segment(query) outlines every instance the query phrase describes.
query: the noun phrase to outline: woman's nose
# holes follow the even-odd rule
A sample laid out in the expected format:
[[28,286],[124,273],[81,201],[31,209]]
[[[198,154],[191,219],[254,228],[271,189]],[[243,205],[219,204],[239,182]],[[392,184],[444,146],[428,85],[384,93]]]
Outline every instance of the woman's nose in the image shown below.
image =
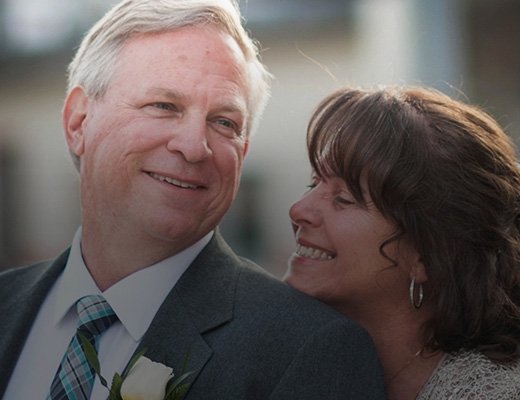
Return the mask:
[[319,226],[321,219],[321,212],[318,207],[314,200],[315,200],[311,193],[308,193],[301,198],[301,199],[297,201],[290,207],[289,211],[289,215],[291,220],[294,225],[301,226]]

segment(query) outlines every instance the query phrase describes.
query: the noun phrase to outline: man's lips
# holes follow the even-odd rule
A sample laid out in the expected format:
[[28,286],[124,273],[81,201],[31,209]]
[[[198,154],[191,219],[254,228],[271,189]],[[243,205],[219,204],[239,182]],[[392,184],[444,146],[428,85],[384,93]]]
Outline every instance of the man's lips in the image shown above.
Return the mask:
[[202,189],[205,187],[204,186],[196,184],[189,182],[183,181],[167,176],[158,173],[152,172],[146,172],[150,177],[160,182],[167,183],[172,185],[178,187],[186,189]]

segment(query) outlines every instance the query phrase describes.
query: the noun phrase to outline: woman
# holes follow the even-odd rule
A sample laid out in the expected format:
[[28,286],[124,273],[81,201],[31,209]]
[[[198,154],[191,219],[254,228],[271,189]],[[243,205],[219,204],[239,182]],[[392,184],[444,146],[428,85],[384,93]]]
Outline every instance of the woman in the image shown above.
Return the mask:
[[308,126],[308,150],[314,175],[309,191],[289,210],[298,246],[289,263],[286,281],[292,286],[327,303],[366,328],[375,342],[384,371],[389,399],[520,399],[520,173],[512,143],[493,119],[479,109],[454,100],[434,90],[422,88],[388,88],[375,91],[343,89],[327,97],[318,107]]

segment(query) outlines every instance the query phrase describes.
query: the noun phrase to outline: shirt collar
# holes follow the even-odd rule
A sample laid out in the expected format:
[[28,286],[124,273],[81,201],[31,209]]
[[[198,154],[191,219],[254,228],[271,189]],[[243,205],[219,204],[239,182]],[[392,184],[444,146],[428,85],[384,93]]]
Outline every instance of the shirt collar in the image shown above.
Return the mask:
[[57,293],[54,311],[54,321],[57,325],[66,315],[80,298],[87,295],[102,294],[128,332],[134,340],[139,341],[147,330],[159,308],[180,277],[210,240],[213,234],[213,230],[193,245],[176,254],[157,263],[131,274],[101,293],[89,272],[83,260],[81,253],[81,228],[79,228],[72,242],[70,254],[64,271],[57,282]]

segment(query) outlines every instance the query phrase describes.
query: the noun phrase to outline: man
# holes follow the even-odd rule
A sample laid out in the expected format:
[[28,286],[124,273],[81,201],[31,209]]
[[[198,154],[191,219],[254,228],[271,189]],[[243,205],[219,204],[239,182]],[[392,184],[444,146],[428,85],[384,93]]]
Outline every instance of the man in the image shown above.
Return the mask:
[[68,147],[80,172],[82,223],[69,250],[53,261],[10,271],[0,276],[0,355],[0,392],[4,399],[106,398],[109,392],[91,370],[75,371],[74,359],[81,368],[87,365],[76,332],[84,316],[75,306],[95,294],[111,322],[89,339],[96,347],[103,377],[109,378],[122,371],[136,350],[146,349],[145,357],[169,366],[178,377],[187,359],[186,370],[192,373],[186,399],[383,399],[380,369],[370,340],[362,329],[309,298],[302,296],[230,251],[216,228],[236,194],[244,155],[268,95],[268,74],[258,60],[256,48],[243,29],[236,6],[227,0],[126,0],[115,6],[86,36],[70,66],[68,94],[63,109],[63,124]]

